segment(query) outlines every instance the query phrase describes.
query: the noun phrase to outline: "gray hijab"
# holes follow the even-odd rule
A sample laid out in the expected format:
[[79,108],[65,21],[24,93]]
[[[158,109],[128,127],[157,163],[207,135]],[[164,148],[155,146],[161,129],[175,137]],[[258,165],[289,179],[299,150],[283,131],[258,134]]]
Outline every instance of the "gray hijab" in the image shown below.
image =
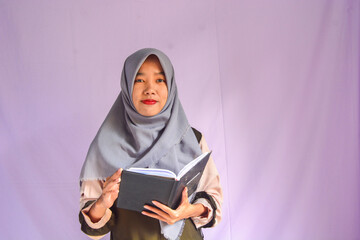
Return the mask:
[[[124,64],[121,79],[121,91],[90,146],[86,159],[81,170],[80,181],[87,180],[104,180],[115,172],[119,168],[127,169],[131,167],[142,167],[161,168],[170,170],[177,174],[186,164],[201,154],[201,150],[194,134],[189,124],[179,99],[176,86],[173,67],[168,57],[159,50],[151,48],[145,48],[134,53],[127,58]],[[161,112],[156,115],[148,117],[142,115],[137,112],[132,101],[132,94],[133,86],[136,74],[143,63],[149,55],[156,55],[164,71],[167,82],[168,92],[167,102]],[[180,223],[169,226],[161,224],[162,231],[167,238],[172,239],[177,239],[183,227],[183,221],[178,221]]]

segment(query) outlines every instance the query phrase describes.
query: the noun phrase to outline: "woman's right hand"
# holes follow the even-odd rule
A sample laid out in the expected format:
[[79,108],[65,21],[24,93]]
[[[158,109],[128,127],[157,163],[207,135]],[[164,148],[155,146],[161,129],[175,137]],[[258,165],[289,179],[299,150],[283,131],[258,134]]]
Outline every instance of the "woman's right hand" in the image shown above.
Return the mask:
[[116,199],[117,199],[119,191],[119,185],[120,187],[122,169],[120,168],[111,176],[107,178],[103,186],[102,194],[101,195],[97,201],[99,205],[100,204],[105,208],[110,208],[113,204]]
[[106,209],[110,208],[118,197],[119,189],[121,178],[122,169],[120,168],[111,176],[107,178],[104,184],[101,196],[97,199],[97,200],[92,206],[87,214],[90,218],[93,223],[97,222],[105,215]]

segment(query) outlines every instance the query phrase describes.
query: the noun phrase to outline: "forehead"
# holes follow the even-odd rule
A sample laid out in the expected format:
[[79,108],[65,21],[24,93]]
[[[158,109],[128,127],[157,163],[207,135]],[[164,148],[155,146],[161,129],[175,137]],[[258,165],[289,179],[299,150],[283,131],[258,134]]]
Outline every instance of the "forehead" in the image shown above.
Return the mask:
[[144,64],[146,66],[151,66],[156,67],[162,70],[163,69],[161,64],[157,56],[153,55],[149,55],[151,56],[148,56],[139,69],[139,71],[143,68]]

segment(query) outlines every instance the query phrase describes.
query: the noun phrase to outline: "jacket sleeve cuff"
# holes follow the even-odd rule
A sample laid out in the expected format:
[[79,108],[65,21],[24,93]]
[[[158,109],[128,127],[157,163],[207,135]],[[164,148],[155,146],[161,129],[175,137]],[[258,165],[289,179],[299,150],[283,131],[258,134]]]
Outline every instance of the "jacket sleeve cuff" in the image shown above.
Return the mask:
[[[207,208],[210,209],[211,209],[212,213],[211,215],[209,214],[208,213],[209,221],[204,225],[198,227],[207,228],[212,227],[215,225],[216,221],[216,214],[217,206],[212,196],[205,192],[206,191],[200,191],[202,192],[197,192],[193,201],[193,203],[194,203],[201,199],[204,199],[210,207]],[[194,221],[195,225],[197,224]],[[205,204],[204,206],[206,207]]]
[[203,198],[200,198],[193,202],[195,203],[192,204],[201,204],[206,208],[207,212],[207,213],[200,216],[194,217],[191,218],[197,228],[203,227],[211,221],[213,217],[213,210],[210,204],[207,200]]
[[110,219],[112,215],[112,211],[110,209],[106,209],[106,211],[103,217],[97,222],[92,222],[90,218],[87,214],[91,207],[95,202],[94,200],[94,202],[85,208],[82,209],[81,212],[84,217],[85,222],[86,222],[89,227],[95,229],[99,229],[105,226],[105,225]]

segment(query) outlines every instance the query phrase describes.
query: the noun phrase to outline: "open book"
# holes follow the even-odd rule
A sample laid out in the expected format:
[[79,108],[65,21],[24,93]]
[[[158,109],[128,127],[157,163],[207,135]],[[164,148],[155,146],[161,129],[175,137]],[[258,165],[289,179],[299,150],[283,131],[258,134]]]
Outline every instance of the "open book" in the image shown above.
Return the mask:
[[201,155],[186,165],[177,175],[171,171],[163,169],[145,168],[131,168],[122,172],[119,194],[117,201],[117,207],[140,212],[144,210],[143,206],[146,204],[154,206],[151,201],[155,200],[164,204],[174,209],[176,209],[180,203],[183,189],[187,187],[189,196],[196,191],[196,189],[209,158],[211,152],[206,152]]

